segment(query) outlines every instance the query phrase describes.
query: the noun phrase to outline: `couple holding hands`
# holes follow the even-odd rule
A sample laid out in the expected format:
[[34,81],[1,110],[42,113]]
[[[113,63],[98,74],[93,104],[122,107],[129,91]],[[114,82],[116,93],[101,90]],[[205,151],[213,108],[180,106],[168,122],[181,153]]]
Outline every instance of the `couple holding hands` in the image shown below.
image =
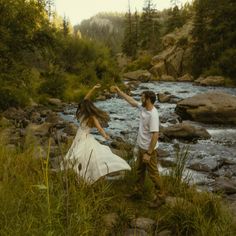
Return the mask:
[[[91,184],[110,173],[131,169],[127,162],[120,157],[112,153],[108,146],[100,144],[90,133],[91,128],[95,127],[105,139],[109,139],[109,135],[104,131],[103,126],[109,121],[109,117],[108,113],[96,107],[90,99],[93,92],[102,86],[98,84],[93,87],[79,104],[76,113],[76,117],[80,123],[77,133],[70,148],[65,157],[66,166],[70,168],[72,167],[75,172],[87,182]],[[158,170],[157,165],[157,153],[159,130],[159,115],[157,110],[154,105],[156,98],[156,94],[151,91],[144,91],[141,95],[141,103],[138,102],[124,92],[117,86],[112,86],[110,89],[128,102],[132,106],[140,110],[140,119],[137,143],[138,147],[137,170],[137,182],[134,191],[130,196],[138,197],[142,196],[143,187],[147,170],[150,178],[154,184],[155,188],[155,198],[154,200],[159,198],[161,194],[161,190]]]

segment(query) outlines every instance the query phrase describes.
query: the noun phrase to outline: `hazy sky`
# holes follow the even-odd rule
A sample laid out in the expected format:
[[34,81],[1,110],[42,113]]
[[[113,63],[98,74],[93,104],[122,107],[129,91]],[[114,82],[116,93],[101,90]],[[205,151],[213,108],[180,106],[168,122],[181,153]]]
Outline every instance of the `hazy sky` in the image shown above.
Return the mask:
[[[82,20],[87,19],[99,12],[126,12],[128,8],[128,0],[55,0],[56,10],[58,14],[62,16],[66,15],[70,20],[70,22],[74,25],[81,22]],[[160,10],[171,7],[170,0],[153,0],[152,2],[155,4],[157,9]],[[144,4],[144,0],[130,0],[131,11],[135,11],[135,7],[138,11],[141,11]],[[187,2],[191,2],[191,0],[179,0],[179,2],[183,4]]]

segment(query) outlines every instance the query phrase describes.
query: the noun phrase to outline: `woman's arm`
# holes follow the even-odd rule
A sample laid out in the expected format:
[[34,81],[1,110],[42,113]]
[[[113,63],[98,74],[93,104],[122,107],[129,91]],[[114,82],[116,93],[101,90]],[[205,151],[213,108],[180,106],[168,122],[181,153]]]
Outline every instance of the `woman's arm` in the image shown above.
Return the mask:
[[106,140],[110,139],[109,135],[107,134],[106,133],[100,124],[98,120],[95,116],[92,116],[93,121],[95,126],[99,132]]
[[100,84],[96,84],[86,95],[84,98],[85,99],[89,99],[94,91],[97,89],[101,87],[101,85]]

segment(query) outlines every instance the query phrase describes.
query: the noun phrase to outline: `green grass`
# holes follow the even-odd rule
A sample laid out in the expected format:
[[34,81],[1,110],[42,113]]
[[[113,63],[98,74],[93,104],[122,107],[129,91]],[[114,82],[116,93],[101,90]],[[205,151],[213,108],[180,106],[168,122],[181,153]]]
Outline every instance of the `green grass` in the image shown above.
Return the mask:
[[[166,195],[184,198],[184,205],[182,200],[176,201],[174,205],[167,204],[156,210],[152,210],[148,208],[148,203],[151,199],[152,187],[151,181],[147,178],[144,189],[144,195],[142,200],[132,200],[125,197],[125,193],[132,193],[136,177],[134,169],[126,175],[124,179],[116,180],[109,182],[105,180],[100,181],[91,186],[88,185],[82,181],[78,182],[77,176],[72,171],[51,171],[48,155],[44,156],[40,156],[37,146],[31,143],[23,149],[13,150],[9,150],[1,141],[0,151],[0,235],[90,235],[98,236],[109,235],[109,231],[105,226],[102,218],[105,214],[114,212],[118,215],[118,219],[112,231],[116,235],[123,235],[131,220],[136,217],[148,217],[158,221],[159,229],[171,229],[174,235],[233,235],[232,219],[223,204],[220,197],[209,193],[198,193],[195,188],[181,182],[179,178],[177,182],[173,176],[161,176],[162,184],[165,189]],[[173,192],[173,184],[178,183]],[[181,176],[181,170],[177,172]],[[50,140],[48,147],[50,149]],[[36,159],[35,153],[38,154]]]
[[36,160],[32,154],[34,153],[33,148],[25,150],[24,152],[10,151],[2,146],[0,150],[0,207],[1,211],[0,216],[0,235],[94,235],[97,230],[97,226],[101,224],[100,216],[104,213],[105,207],[107,203],[112,197],[106,195],[109,190],[109,184],[102,182],[91,187],[84,184],[78,184],[77,177],[71,172],[65,173],[61,172],[55,173],[50,171],[48,167],[48,158],[43,157]]

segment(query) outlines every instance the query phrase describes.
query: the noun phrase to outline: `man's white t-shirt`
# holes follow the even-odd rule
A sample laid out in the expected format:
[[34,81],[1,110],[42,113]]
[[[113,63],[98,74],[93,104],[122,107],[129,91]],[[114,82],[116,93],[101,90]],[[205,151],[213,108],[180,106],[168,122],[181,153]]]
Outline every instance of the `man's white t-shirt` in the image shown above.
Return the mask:
[[[138,135],[137,142],[139,147],[145,150],[148,150],[151,140],[152,134],[152,132],[159,132],[159,115],[157,110],[154,106],[153,109],[149,111],[144,107],[140,104],[139,103],[138,107],[140,110],[140,121]],[[158,146],[158,141],[155,147],[155,148],[155,150]]]

